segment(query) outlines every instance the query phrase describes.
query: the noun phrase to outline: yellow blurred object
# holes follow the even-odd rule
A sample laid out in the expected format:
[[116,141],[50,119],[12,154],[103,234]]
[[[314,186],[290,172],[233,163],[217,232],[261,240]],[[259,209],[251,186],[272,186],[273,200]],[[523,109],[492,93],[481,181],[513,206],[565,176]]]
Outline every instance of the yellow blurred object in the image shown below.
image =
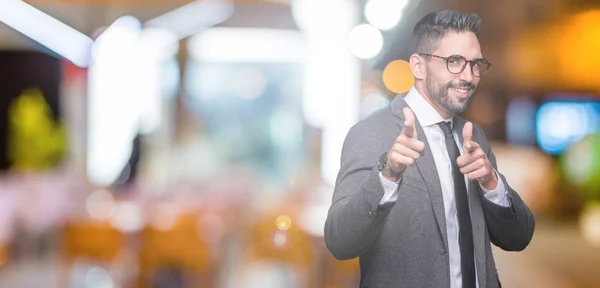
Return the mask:
[[403,60],[396,60],[387,64],[383,72],[383,82],[388,90],[392,91],[392,92],[401,94],[409,91],[414,82],[414,77],[410,68],[410,64]]
[[334,288],[355,287],[359,286],[360,274],[360,266],[358,258],[347,260],[341,261],[334,258],[327,250],[326,252],[328,256],[326,262],[326,270],[324,274],[325,278],[326,288]]
[[594,202],[589,202],[583,209],[580,216],[580,229],[583,237],[587,242],[587,243],[596,248],[600,247],[600,202],[596,201]]
[[0,267],[4,266],[7,262],[8,258],[7,256],[6,249],[5,245],[1,244],[0,245]]
[[256,258],[282,261],[305,267],[314,264],[312,241],[311,237],[297,226],[291,226],[285,231],[280,230],[272,223],[273,215],[257,222],[252,229],[250,242],[252,254]]
[[275,222],[277,228],[280,230],[284,231],[289,229],[292,223],[291,219],[289,216],[285,215],[281,215],[279,216],[278,216]]
[[12,169],[19,171],[31,171],[42,170],[53,166],[59,163],[66,149],[66,140],[64,128],[53,120],[50,108],[46,102],[42,93],[39,89],[27,89],[15,100],[11,103],[9,113],[10,121],[8,143],[8,155],[12,163]]
[[178,215],[173,225],[167,229],[159,229],[150,225],[144,228],[141,233],[140,244],[140,279],[142,283],[148,283],[156,270],[162,267],[177,267],[197,274],[201,274],[212,269],[212,258],[209,245],[202,240],[199,234],[210,230],[199,230],[198,216],[191,213],[183,213]]
[[70,261],[76,258],[89,258],[100,261],[109,262],[115,260],[124,247],[125,243],[125,237],[122,233],[107,222],[100,222],[90,221],[88,222],[71,222],[67,223],[63,230],[63,257]]
[[277,225],[273,225],[273,220],[282,215],[288,215],[291,224],[297,216],[298,212],[296,208],[286,209],[281,207],[262,215],[250,229],[249,237],[245,242],[239,269],[244,270],[256,264],[263,263],[277,263],[276,265],[289,268],[294,271],[295,279],[300,282],[296,283],[297,287],[316,287],[318,271],[317,270],[317,255],[312,237],[297,225],[290,225],[287,230],[279,230]]
[[561,25],[562,29],[555,32],[557,34],[562,35],[553,47],[557,56],[558,68],[557,79],[578,88],[600,90],[600,85],[598,81],[598,76],[600,73],[600,40],[600,10],[582,12],[568,19]]
[[122,233],[105,221],[90,221],[80,222],[70,221],[62,228],[62,238],[61,261],[59,276],[60,283],[59,287],[68,287],[69,275],[74,263],[79,260],[90,260],[101,265],[109,266],[118,262],[120,254],[125,248],[125,237]]
[[567,17],[553,23],[549,23],[542,26],[532,27],[517,35],[513,36],[511,40],[507,42],[506,53],[507,68],[514,72],[508,75],[513,84],[523,88],[550,90],[567,90],[600,91],[600,83],[597,78],[600,73],[600,49],[600,10],[590,10]]
[[537,28],[533,28],[524,32],[520,35],[515,36],[507,42],[506,53],[506,63],[509,63],[508,67],[513,72],[507,74],[507,78],[514,84],[526,89],[534,89],[538,87],[546,87],[551,85],[553,74],[556,69],[554,60],[552,61],[553,54],[551,49],[539,49],[540,42],[547,42],[548,40],[545,32]]

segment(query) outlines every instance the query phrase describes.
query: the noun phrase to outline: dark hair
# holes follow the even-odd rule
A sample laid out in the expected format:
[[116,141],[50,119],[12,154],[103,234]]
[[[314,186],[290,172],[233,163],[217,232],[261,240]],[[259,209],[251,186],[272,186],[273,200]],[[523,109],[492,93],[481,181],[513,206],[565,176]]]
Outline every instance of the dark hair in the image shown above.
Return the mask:
[[431,53],[437,49],[440,41],[445,35],[446,33],[451,31],[456,32],[462,32],[469,31],[478,35],[481,23],[480,17],[476,14],[471,14],[450,10],[431,12],[423,17],[415,26],[413,32],[413,38],[415,45],[412,53]]

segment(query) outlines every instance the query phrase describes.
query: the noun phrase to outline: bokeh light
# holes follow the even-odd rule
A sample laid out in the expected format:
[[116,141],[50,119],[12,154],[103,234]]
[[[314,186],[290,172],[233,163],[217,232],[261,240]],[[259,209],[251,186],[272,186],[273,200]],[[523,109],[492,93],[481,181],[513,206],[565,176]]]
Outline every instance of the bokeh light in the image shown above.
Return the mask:
[[103,189],[98,189],[93,192],[87,197],[85,207],[86,205],[86,210],[89,216],[92,218],[100,220],[108,220],[112,216],[115,211],[116,206],[114,198],[111,193],[107,190]]
[[85,278],[85,287],[111,288],[116,287],[110,273],[101,267],[93,267],[86,273]]
[[564,173],[567,180],[585,193],[586,198],[590,198],[600,200],[600,134],[596,134],[586,136],[582,139],[569,147],[562,156],[561,161]]
[[507,79],[518,88],[541,89],[551,89],[561,91],[569,90],[584,91],[598,91],[600,87],[597,80],[597,76],[600,71],[600,55],[591,51],[598,51],[600,44],[597,40],[600,32],[600,10],[594,9],[563,17],[556,17],[555,20],[538,25],[531,25],[525,29],[519,29],[519,33],[514,33],[506,43],[506,61],[511,72],[507,74]]
[[541,149],[550,154],[558,154],[563,152],[568,146],[589,134],[600,132],[600,103],[588,102],[549,102],[542,105],[538,110],[536,118],[537,137],[538,143]]
[[118,229],[123,232],[130,233],[138,232],[143,228],[145,224],[145,220],[143,216],[140,204],[134,201],[122,201],[118,203],[115,213],[114,212],[110,220],[112,226]]
[[273,232],[271,237],[271,241],[274,247],[281,249],[286,247],[289,244],[290,240],[290,236],[288,232],[280,230],[277,230]]
[[410,68],[410,64],[406,61],[402,60],[396,60],[387,64],[383,72],[383,81],[387,89],[395,93],[399,93],[399,94],[408,92],[414,83],[414,77]]
[[348,38],[349,43],[348,43],[350,51],[357,57],[363,59],[370,59],[376,56],[381,50],[383,46],[383,37],[380,31],[376,28],[368,24],[362,24],[354,27],[351,31]]
[[248,67],[240,69],[235,72],[237,74],[234,79],[236,79],[235,84],[229,86],[233,93],[243,99],[248,99],[248,100],[257,98],[263,95],[266,89],[267,85],[267,80],[263,72],[256,68]]
[[378,28],[382,30],[387,30],[395,27],[399,22],[401,18],[402,10],[408,1],[406,0],[370,0],[365,7],[365,16],[369,23]]
[[152,209],[149,214],[149,224],[155,229],[161,231],[167,231],[173,228],[178,220],[181,213],[180,208],[175,204],[166,202],[156,204]]
[[363,90],[363,98],[361,102],[360,109],[360,119],[364,119],[374,112],[378,110],[386,107],[389,105],[390,101],[383,92],[379,88],[375,87],[370,87]]
[[595,247],[600,247],[600,225],[597,223],[600,223],[600,202],[592,202],[587,205],[584,209],[581,214],[580,225],[583,236],[586,241],[591,245]]
[[277,217],[275,222],[277,229],[281,230],[282,231],[286,231],[291,227],[292,221],[290,217],[286,215],[281,215]]
[[510,102],[508,106],[506,118],[506,135],[509,143],[519,145],[535,145],[536,141],[535,134],[533,133],[535,130],[535,118],[537,107],[536,103],[529,99],[525,98],[516,100]]

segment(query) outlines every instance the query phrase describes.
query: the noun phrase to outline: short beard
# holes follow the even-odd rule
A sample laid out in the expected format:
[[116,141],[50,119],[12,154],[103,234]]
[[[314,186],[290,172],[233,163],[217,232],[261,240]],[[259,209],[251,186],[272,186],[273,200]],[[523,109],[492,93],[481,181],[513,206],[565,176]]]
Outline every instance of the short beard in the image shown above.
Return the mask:
[[[430,73],[428,73],[428,77],[426,77],[425,82],[425,89],[432,102],[438,105],[444,109],[453,113],[462,113],[468,107],[468,103],[472,97],[471,97],[476,87],[475,85],[469,82],[464,81],[460,81],[460,83],[454,83],[450,82],[444,85],[437,85],[434,83]],[[451,88],[459,88],[464,87],[471,89],[471,94],[466,100],[461,100],[457,103],[453,102],[448,95],[448,90]],[[436,85],[438,87],[436,90]]]

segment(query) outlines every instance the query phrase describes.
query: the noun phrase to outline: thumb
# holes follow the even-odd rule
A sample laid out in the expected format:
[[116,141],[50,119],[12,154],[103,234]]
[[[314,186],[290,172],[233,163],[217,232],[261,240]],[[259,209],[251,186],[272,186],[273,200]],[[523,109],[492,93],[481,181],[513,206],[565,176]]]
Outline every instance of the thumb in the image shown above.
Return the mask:
[[405,134],[405,135],[409,137],[414,138],[416,134],[415,123],[415,117],[411,109],[407,107],[406,106],[403,110],[405,122],[404,123],[404,130],[401,132]]
[[468,122],[464,125],[463,130],[463,138],[464,148],[469,151],[473,148],[473,146],[471,142],[472,140],[472,134],[473,126],[471,122]]

